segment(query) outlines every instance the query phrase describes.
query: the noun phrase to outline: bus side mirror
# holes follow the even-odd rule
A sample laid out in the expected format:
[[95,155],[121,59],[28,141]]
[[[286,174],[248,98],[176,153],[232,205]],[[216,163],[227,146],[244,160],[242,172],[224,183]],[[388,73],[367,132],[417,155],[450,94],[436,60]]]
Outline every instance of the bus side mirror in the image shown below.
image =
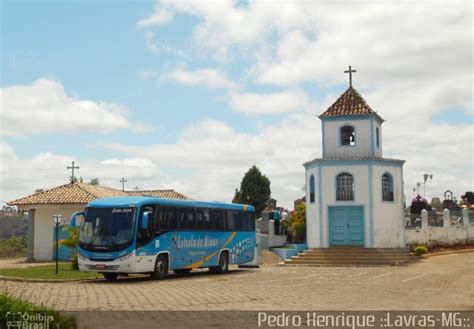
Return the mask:
[[70,226],[73,228],[77,227],[76,226],[77,220],[77,216],[84,216],[84,212],[76,212],[72,214],[70,220]]
[[149,225],[149,217],[151,214],[152,213],[148,211],[143,213],[141,224],[141,229],[143,230],[147,230]]

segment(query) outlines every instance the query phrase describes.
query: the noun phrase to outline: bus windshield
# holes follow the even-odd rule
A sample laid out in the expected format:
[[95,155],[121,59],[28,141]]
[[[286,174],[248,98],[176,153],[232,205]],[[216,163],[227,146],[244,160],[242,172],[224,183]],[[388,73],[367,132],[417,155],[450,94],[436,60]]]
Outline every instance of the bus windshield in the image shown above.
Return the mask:
[[135,208],[94,208],[90,207],[85,210],[83,223],[81,223],[79,235],[79,246],[87,250],[108,251],[121,249],[127,247],[132,242],[134,234],[134,220]]

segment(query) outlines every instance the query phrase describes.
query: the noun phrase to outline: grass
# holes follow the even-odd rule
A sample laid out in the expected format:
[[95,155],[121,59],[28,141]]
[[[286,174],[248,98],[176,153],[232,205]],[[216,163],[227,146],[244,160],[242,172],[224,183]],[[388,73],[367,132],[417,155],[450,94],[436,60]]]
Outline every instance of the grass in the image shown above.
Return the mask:
[[[18,321],[22,319],[24,314],[27,313],[33,320],[29,321],[26,325],[33,328],[48,328],[75,329],[77,326],[75,318],[71,316],[66,316],[61,314],[57,311],[42,305],[36,305],[16,297],[11,296],[8,293],[0,292],[0,328],[7,328],[7,322],[12,320],[12,314],[16,314],[14,319]],[[49,326],[45,326],[44,318],[49,320]],[[10,315],[6,318],[9,311]],[[24,321],[22,325],[26,324]]]
[[34,266],[25,268],[16,268],[4,269],[0,270],[0,275],[2,276],[23,278],[46,279],[77,279],[96,278],[101,277],[98,273],[92,272],[81,272],[72,269],[70,263],[59,263],[59,272],[57,275],[55,272],[55,265]]

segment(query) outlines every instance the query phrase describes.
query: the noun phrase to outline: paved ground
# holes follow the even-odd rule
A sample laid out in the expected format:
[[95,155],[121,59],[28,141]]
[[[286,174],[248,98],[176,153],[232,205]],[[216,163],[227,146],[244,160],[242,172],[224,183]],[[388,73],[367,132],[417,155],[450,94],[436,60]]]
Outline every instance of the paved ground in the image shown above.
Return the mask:
[[185,277],[170,276],[166,281],[153,281],[146,278],[125,279],[110,283],[100,280],[89,282],[63,283],[29,283],[0,281],[0,290],[9,292],[35,302],[53,306],[60,310],[306,310],[405,310],[409,309],[426,310],[474,310],[474,252],[433,257],[405,267],[338,268],[296,267],[266,266],[259,269],[234,269],[227,275],[211,275],[206,271],[197,271]]

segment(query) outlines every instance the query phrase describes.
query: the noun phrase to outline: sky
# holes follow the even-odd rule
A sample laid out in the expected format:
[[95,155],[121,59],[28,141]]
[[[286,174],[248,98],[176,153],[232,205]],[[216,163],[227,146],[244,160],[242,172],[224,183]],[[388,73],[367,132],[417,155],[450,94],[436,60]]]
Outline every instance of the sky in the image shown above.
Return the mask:
[[423,173],[433,174],[433,179],[426,184],[426,195],[442,197],[444,191],[451,190],[458,199],[466,191],[474,191],[473,7],[470,1],[189,1],[15,1],[1,1],[0,142],[0,204],[32,193],[38,188],[48,188],[67,183],[71,172],[65,168],[73,161],[81,168],[75,172],[86,182],[97,176],[103,186],[121,188],[120,178],[126,177],[126,189],[174,189],[198,200],[230,201],[245,172],[254,164],[270,179],[272,195],[281,205],[291,209],[294,200],[303,196],[304,176],[303,163],[321,156],[321,124],[318,116],[348,88],[347,66],[354,67],[353,85],[385,122],[382,131],[384,157],[407,160],[404,169],[405,194],[411,199],[416,182],[423,182]]

